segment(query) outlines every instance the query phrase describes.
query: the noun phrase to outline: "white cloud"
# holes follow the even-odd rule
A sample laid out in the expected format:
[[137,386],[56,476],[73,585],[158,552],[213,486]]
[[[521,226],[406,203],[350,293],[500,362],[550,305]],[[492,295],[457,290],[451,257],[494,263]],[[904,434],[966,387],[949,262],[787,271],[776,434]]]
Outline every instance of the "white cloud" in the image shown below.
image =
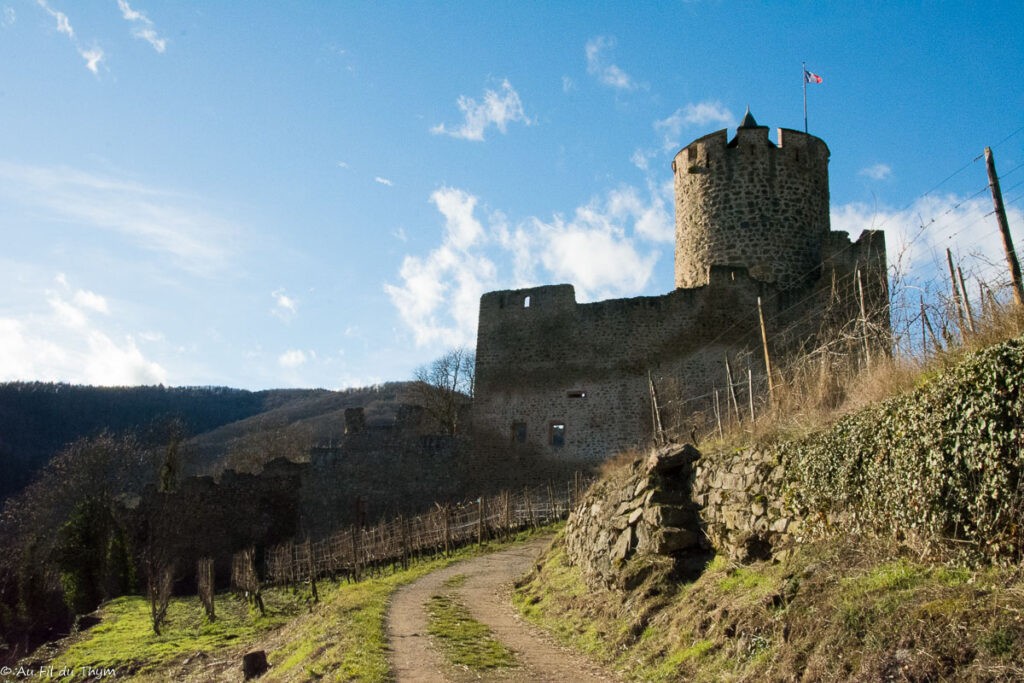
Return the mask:
[[74,39],[74,30],[67,15],[65,13],[52,9],[46,0],[37,0],[38,5],[55,19],[57,23],[57,31],[68,36],[70,38]]
[[600,83],[616,89],[625,90],[635,90],[638,86],[631,76],[615,64],[608,61],[605,53],[615,46],[615,39],[603,36],[597,36],[586,42],[585,51],[588,73],[597,78]]
[[90,313],[110,314],[104,297],[87,290],[78,290],[69,301],[58,292],[49,291],[44,294],[49,311],[26,316],[20,319],[10,317],[0,318],[0,381],[28,380],[55,381],[101,385],[130,385],[166,383],[168,373],[157,363],[147,359],[138,348],[132,335],[124,335],[120,342],[90,318]]
[[563,92],[568,93],[577,89],[576,85],[572,78],[568,76],[562,75],[562,86]]
[[[665,193],[671,194],[671,183],[659,187],[649,186],[649,198],[633,187],[621,187],[576,209],[570,220],[557,215],[546,221],[533,216],[511,226],[503,214],[494,211],[483,220],[479,216],[477,197],[458,188],[443,188],[433,193],[430,199],[446,221],[440,246],[425,256],[407,255],[401,264],[399,285],[387,284],[385,289],[406,325],[413,331],[417,345],[440,344],[447,346],[469,344],[475,337],[480,296],[485,292],[503,287],[523,287],[565,281],[575,284],[580,301],[638,294],[649,282],[659,252],[642,243],[674,241],[674,228],[666,210]],[[500,260],[511,265],[500,278],[496,260]]]
[[283,367],[293,369],[305,364],[309,358],[305,352],[301,350],[293,349],[295,350],[289,350],[279,356],[278,363]]
[[85,290],[79,290],[74,294],[73,301],[80,307],[109,316],[110,312],[107,302],[105,298],[93,292]]
[[12,204],[22,204],[74,225],[81,231],[102,230],[125,236],[143,249],[171,256],[179,266],[195,274],[210,275],[224,270],[230,260],[226,243],[236,232],[235,228],[222,219],[196,208],[197,198],[155,189],[136,183],[62,167],[35,167],[0,161],[0,195]]
[[337,164],[338,168],[349,169],[349,165],[347,162],[343,161],[338,161]]
[[132,8],[129,4],[127,0],[116,0],[125,20],[138,25],[133,27],[132,34],[135,37],[144,40],[150,44],[157,53],[165,53],[167,40],[162,38],[157,34],[153,22],[143,13]]
[[274,303],[274,307],[271,311],[272,314],[285,321],[291,320],[297,315],[298,301],[295,299],[286,295],[283,289],[278,289],[271,293]]
[[101,48],[97,47],[92,48],[87,50],[79,49],[79,53],[86,62],[86,68],[95,75],[98,75],[99,65],[104,60],[104,54]]
[[493,124],[502,134],[506,133],[508,124],[514,122],[520,122],[528,126],[534,122],[526,115],[519,95],[506,78],[501,85],[500,92],[489,89],[485,90],[483,101],[478,102],[474,99],[463,95],[458,98],[457,104],[464,117],[463,123],[457,129],[450,129],[443,123],[432,127],[431,132],[435,134],[445,134],[458,138],[476,141],[483,141],[485,132]]
[[[60,33],[66,35],[72,43],[79,54],[85,61],[86,68],[95,75],[98,75],[100,64],[103,60],[104,56],[103,50],[97,46],[87,49],[82,47],[77,38],[68,16],[64,13],[53,9],[46,0],[36,0],[37,4],[56,20],[56,30]],[[14,17],[12,9],[10,17]]]
[[864,176],[879,181],[887,179],[891,176],[892,170],[889,165],[882,163],[878,163],[860,170],[858,175]]
[[475,336],[479,298],[495,282],[496,268],[489,258],[471,249],[481,245],[485,236],[482,226],[474,215],[477,198],[461,190],[446,187],[432,193],[431,200],[445,218],[445,230],[441,245],[424,257],[405,256],[400,271],[401,285],[385,284],[385,290],[407,325],[413,330],[417,345],[436,343],[457,346],[469,343]]
[[[926,282],[946,278],[945,249],[949,248],[958,255],[966,277],[976,276],[988,281],[1000,281],[1006,278],[1005,255],[990,201],[980,198],[966,199],[953,195],[929,195],[918,199],[909,207],[899,210],[886,207],[874,208],[860,202],[833,207],[831,213],[832,230],[848,231],[855,240],[862,229],[872,228],[885,230],[887,254],[890,266],[898,265],[902,273]],[[1011,206],[1008,210],[1008,218],[1017,246],[1024,237],[1017,226],[1024,226],[1024,212]]]
[[706,100],[698,103],[689,103],[683,107],[678,109],[669,117],[654,122],[654,129],[663,136],[663,150],[675,151],[680,145],[679,136],[685,128],[694,127],[705,128],[710,125],[718,125],[730,128],[735,122],[735,118],[731,111],[718,101]]
[[12,26],[16,23],[16,13],[13,7],[8,6],[4,6],[2,10],[2,15],[0,15],[0,26],[6,28]]
[[391,187],[395,184],[389,179],[381,176],[377,176],[373,179],[376,183],[384,185],[388,187]]

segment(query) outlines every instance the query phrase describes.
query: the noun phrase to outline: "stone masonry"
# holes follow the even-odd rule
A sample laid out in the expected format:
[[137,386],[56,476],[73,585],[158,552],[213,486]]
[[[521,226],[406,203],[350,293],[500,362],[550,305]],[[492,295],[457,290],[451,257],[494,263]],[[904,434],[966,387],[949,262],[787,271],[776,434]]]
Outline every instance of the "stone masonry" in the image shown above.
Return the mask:
[[704,457],[691,444],[666,446],[637,459],[595,484],[570,515],[565,532],[565,547],[569,561],[579,568],[590,585],[628,589],[636,574],[630,567],[632,558],[642,558],[649,567],[652,560],[665,559],[682,572],[699,569],[712,550],[739,562],[785,558],[803,537],[802,522],[787,508],[783,472],[771,456],[756,449]]
[[862,282],[869,321],[877,329],[888,329],[888,293],[883,233],[866,229],[857,241],[829,229],[828,148],[821,139],[796,131],[779,130],[776,145],[748,113],[731,142],[725,130],[702,137],[681,150],[673,162],[676,192],[676,290],[660,295],[577,304],[573,286],[566,284],[490,292],[481,297],[476,356],[474,427],[505,437],[512,445],[568,460],[600,460],[625,449],[646,447],[652,436],[652,384],[670,437],[687,438],[692,428],[706,429],[711,423],[714,390],[726,387],[726,357],[736,378],[751,372],[760,401],[766,386],[758,313],[760,299],[773,357],[778,365],[859,318],[857,274]]

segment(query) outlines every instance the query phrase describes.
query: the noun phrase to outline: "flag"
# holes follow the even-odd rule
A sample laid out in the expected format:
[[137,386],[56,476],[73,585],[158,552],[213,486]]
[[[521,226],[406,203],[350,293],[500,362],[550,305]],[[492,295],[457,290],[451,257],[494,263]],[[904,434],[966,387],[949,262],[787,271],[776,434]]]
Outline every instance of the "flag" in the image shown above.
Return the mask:
[[818,75],[808,71],[805,68],[804,73],[804,78],[806,83],[812,83],[821,84],[823,81],[822,77]]

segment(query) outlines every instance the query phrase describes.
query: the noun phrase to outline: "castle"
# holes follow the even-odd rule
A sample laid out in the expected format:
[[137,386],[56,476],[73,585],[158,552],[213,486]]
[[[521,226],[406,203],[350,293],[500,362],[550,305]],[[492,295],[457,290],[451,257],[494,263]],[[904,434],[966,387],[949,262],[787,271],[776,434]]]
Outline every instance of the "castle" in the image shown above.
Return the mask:
[[577,304],[573,285],[563,284],[485,293],[481,299],[477,342],[474,424],[520,447],[564,458],[594,460],[650,442],[660,418],[664,430],[681,430],[685,438],[694,425],[708,426],[716,393],[721,392],[720,411],[727,410],[727,385],[763,400],[766,376],[759,312],[761,308],[773,364],[819,344],[833,330],[858,322],[888,329],[888,294],[884,234],[866,229],[854,243],[845,232],[830,231],[828,173],[829,149],[822,139],[795,130],[778,129],[776,144],[748,111],[731,141],[725,129],[701,137],[682,149],[673,160],[676,217],[675,290],[666,294]]

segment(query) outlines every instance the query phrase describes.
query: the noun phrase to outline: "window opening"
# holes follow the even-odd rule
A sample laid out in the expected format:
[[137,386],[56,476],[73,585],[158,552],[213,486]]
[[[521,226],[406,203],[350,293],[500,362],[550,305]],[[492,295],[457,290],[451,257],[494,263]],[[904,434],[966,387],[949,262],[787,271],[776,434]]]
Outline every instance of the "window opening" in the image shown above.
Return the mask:
[[527,438],[527,427],[526,422],[518,421],[512,423],[512,441],[515,443],[525,443]]
[[529,308],[531,303],[531,297],[527,295],[524,299],[523,307],[525,308]]
[[565,446],[565,423],[561,421],[554,421],[550,424],[549,437],[549,442],[552,447],[559,448]]
[[584,390],[571,390],[567,392],[567,398],[586,398],[588,393]]

